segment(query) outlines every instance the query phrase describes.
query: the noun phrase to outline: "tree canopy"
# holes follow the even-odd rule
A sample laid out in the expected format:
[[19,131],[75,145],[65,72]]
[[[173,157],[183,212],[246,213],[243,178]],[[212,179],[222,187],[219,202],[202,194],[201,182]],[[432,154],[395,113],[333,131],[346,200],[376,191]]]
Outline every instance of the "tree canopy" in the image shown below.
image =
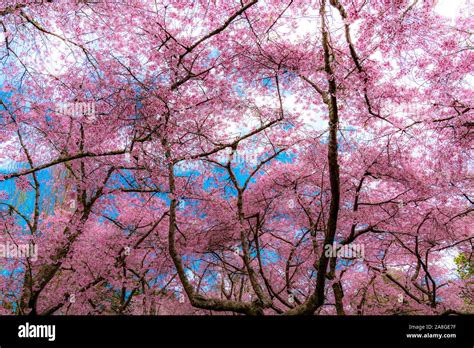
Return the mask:
[[230,314],[263,315],[354,314],[359,315],[473,313],[474,300],[472,273],[474,189],[473,184],[473,18],[466,13],[451,20],[435,12],[436,1],[298,0],[246,0],[234,1],[134,0],[18,1],[4,0],[0,6],[0,144],[0,241],[13,247],[26,244],[37,248],[37,257],[0,257],[0,314]]

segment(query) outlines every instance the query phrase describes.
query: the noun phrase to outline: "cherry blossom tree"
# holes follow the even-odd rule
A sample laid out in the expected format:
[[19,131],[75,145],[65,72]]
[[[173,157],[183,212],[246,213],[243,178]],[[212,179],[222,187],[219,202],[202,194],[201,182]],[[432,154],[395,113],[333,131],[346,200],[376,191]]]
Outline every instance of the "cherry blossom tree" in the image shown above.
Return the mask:
[[460,14],[452,21],[436,12],[436,1],[290,0],[201,1],[4,0],[0,6],[0,55],[2,72],[0,98],[0,242],[15,249],[24,244],[35,248],[38,257],[0,257],[1,313],[27,315],[80,314],[180,314],[311,315],[316,314],[361,315],[473,313],[474,306],[473,276],[474,202],[472,144],[473,18]]

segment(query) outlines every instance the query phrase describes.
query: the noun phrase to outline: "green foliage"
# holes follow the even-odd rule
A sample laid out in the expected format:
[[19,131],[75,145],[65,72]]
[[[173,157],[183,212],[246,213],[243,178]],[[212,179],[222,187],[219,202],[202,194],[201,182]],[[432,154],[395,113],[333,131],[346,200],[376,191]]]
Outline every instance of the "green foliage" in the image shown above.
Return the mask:
[[460,253],[454,260],[457,266],[457,270],[460,275],[462,279],[469,279],[474,277],[474,261],[471,254],[466,253]]

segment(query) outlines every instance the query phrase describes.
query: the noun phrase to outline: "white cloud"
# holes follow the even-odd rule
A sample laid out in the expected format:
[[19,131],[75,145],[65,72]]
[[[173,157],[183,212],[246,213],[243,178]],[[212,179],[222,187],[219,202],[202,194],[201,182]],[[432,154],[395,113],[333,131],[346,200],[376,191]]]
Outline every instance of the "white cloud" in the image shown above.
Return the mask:
[[472,0],[439,0],[436,5],[435,10],[438,14],[454,19],[461,9],[466,11],[473,6]]

